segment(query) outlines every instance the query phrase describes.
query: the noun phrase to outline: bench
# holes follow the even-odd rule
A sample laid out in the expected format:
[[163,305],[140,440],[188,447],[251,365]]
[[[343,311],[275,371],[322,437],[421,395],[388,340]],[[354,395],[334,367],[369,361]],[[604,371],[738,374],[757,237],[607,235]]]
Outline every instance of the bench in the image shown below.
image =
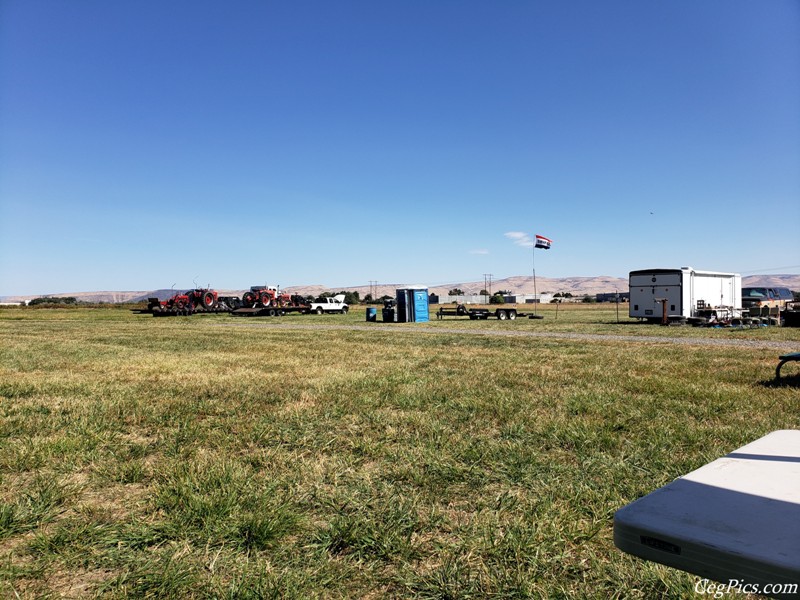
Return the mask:
[[800,352],[779,356],[780,361],[776,369],[776,380],[781,378],[780,372],[783,365],[789,362],[800,362]]

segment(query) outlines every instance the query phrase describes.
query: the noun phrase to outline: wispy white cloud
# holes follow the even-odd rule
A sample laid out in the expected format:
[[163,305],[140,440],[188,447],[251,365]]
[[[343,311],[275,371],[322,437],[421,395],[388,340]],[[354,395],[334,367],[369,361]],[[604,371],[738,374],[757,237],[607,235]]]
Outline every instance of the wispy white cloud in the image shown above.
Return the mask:
[[530,248],[534,246],[534,241],[532,237],[528,234],[523,232],[512,231],[504,234],[507,238],[513,241],[515,245],[517,245],[521,247]]
[[489,251],[486,249],[475,249],[470,251],[469,250],[469,254],[474,255],[488,255]]

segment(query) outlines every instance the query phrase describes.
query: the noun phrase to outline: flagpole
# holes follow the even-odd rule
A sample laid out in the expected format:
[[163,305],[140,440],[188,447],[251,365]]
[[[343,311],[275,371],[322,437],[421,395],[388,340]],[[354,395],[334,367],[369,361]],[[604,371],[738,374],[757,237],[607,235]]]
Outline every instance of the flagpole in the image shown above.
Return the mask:
[[535,266],[535,240],[532,249],[533,276],[534,282],[534,315],[536,315],[537,301],[538,300],[537,295],[536,275]]

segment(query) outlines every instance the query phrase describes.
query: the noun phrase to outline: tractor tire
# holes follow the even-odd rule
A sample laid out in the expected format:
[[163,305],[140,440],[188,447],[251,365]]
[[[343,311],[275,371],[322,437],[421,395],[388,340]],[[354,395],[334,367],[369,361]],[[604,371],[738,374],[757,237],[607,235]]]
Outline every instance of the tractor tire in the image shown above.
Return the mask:
[[216,303],[214,296],[212,292],[205,292],[202,297],[202,303],[204,308],[209,309],[214,307]]
[[254,293],[248,291],[243,294],[242,299],[242,304],[246,307],[251,308],[255,303],[256,297]]
[[317,307],[316,312],[317,315],[321,315],[325,312],[322,307]]

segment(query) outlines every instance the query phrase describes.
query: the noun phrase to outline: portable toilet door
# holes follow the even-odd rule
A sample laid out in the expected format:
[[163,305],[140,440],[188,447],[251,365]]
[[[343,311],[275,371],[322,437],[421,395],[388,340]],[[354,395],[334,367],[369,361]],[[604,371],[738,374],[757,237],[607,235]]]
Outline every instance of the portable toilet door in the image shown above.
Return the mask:
[[429,322],[429,305],[427,289],[415,289],[413,293],[414,321],[419,322]]
[[408,290],[404,289],[396,289],[396,308],[397,322],[400,323],[413,322],[413,314],[410,314],[410,304],[408,301]]

